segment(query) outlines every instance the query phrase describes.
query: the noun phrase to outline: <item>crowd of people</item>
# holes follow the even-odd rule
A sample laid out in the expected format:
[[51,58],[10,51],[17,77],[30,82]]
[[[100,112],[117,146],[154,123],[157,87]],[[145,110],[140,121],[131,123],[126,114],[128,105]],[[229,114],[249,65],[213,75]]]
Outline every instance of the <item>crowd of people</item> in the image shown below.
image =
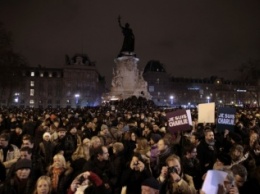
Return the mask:
[[74,109],[68,108],[61,109],[5,108],[0,108],[0,194],[77,194],[81,193],[102,194],[173,194],[178,193],[187,194],[204,193],[201,189],[208,170],[221,170],[229,173],[223,184],[218,185],[218,194],[228,193],[233,194],[258,193],[260,186],[260,146],[259,142],[260,128],[260,109],[238,108],[236,112],[236,119],[234,130],[219,131],[215,124],[197,123],[198,114],[196,109],[191,110],[193,124],[189,129],[172,133],[168,131],[166,113],[174,110],[157,107],[150,101],[135,98],[120,102],[116,105],[107,104],[99,107],[91,107]]

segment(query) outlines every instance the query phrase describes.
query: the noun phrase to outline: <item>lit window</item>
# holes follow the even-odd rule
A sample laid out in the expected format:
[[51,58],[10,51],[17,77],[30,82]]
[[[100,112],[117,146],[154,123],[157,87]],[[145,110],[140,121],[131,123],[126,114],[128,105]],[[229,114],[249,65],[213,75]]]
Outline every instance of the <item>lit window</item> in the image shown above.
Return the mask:
[[35,76],[35,72],[31,72],[31,77],[34,77]]
[[45,76],[44,75],[41,71],[40,76],[41,77]]
[[33,87],[34,87],[34,81],[30,81],[30,86]]
[[30,96],[34,96],[34,89],[30,89]]
[[34,104],[34,100],[30,100],[29,102],[30,104]]
[[160,83],[160,79],[158,77],[156,81],[157,83],[158,85]]
[[50,77],[52,77],[52,73],[50,71],[49,76]]

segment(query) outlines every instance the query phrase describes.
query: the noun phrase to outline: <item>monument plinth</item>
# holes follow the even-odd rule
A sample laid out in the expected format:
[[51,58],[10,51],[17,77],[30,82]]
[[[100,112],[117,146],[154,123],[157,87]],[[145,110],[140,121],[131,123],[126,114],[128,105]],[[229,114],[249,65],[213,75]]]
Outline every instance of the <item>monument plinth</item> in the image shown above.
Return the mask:
[[139,60],[134,52],[134,45],[135,37],[128,23],[125,24],[125,27],[121,25],[121,20],[120,16],[118,19],[119,25],[122,30],[124,37],[123,45],[120,52],[118,56],[114,61],[117,67],[113,71],[113,76],[112,80],[110,93],[103,96],[106,100],[114,100],[125,99],[134,96],[139,97],[143,97],[149,100],[152,98],[148,91],[147,86],[147,82],[143,78],[142,72],[138,70],[138,64]]
[[139,60],[140,59],[136,58],[134,54],[132,56],[130,55],[124,55],[115,59],[114,61],[116,65],[116,69],[114,70],[113,71],[113,76],[111,86],[111,91],[108,95],[115,98],[123,99],[130,98],[128,97],[134,96],[139,97],[143,97],[147,99],[151,99],[151,97],[147,90],[147,83],[143,78],[142,72],[138,70],[137,64]]

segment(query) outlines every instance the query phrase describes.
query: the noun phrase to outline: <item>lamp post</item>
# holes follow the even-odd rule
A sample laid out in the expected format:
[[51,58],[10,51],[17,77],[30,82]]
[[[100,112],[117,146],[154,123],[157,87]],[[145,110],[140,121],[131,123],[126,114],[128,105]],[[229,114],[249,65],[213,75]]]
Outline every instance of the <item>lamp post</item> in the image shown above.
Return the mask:
[[207,103],[209,103],[210,99],[210,96],[207,96],[206,99],[207,99]]
[[80,95],[78,94],[73,95],[75,96],[75,100],[77,106],[78,102]]
[[172,107],[173,103],[174,96],[171,95],[169,98],[170,98],[170,103]]
[[19,102],[19,97],[20,93],[16,93],[14,94],[15,96],[14,102],[17,103]]

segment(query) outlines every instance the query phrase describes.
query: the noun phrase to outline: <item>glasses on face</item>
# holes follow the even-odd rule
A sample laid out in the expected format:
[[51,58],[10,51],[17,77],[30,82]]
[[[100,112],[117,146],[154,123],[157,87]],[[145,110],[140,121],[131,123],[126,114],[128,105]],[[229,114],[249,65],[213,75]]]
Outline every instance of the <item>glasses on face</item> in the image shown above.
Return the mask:
[[110,153],[108,152],[103,152],[103,155],[108,155]]

